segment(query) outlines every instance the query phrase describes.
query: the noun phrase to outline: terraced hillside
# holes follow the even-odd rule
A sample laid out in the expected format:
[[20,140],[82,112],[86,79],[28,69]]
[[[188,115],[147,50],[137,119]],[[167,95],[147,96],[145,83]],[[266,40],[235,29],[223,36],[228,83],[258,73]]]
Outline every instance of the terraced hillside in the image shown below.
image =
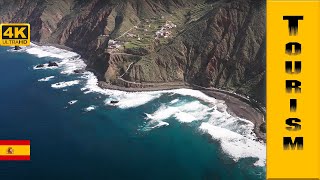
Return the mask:
[[32,40],[43,43],[60,44],[69,46],[82,55],[87,61],[88,69],[93,70],[100,80],[114,85],[128,87],[161,86],[165,84],[178,84],[185,83],[208,87],[214,87],[228,90],[252,97],[264,103],[265,55],[265,2],[261,0],[130,0],[94,0],[90,1],[78,0],[54,0],[50,1],[36,0],[0,0],[0,22],[30,22],[32,27]]

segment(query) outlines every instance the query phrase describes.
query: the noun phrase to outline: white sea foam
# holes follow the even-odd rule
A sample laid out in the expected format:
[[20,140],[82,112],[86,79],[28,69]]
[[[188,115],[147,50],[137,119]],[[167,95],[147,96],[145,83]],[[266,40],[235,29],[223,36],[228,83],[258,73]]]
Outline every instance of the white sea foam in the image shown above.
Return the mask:
[[152,126],[145,127],[148,128],[150,130],[155,128],[166,127],[164,126],[169,126],[169,123],[161,121],[162,122],[158,122],[156,125]]
[[[123,109],[137,107],[149,102],[160,97],[161,95],[166,94],[179,94],[185,96],[191,96],[202,100],[220,107],[223,111],[227,108],[223,101],[210,97],[199,91],[190,89],[185,89],[163,90],[158,91],[138,92],[128,92],[117,90],[103,89],[98,86],[98,81],[95,75],[91,72],[85,72],[81,77],[87,81],[85,86],[81,89],[85,94],[94,92],[110,96],[111,97],[106,100],[106,104],[110,105],[110,99],[115,99],[119,101],[117,104],[118,107]],[[179,98],[170,102],[173,104],[179,101]]]
[[60,82],[56,83],[51,85],[52,89],[53,88],[59,89],[71,86],[78,84],[79,84],[80,81],[78,80],[72,80],[74,81]]
[[[120,108],[124,109],[137,107],[145,104],[155,99],[160,97],[160,95],[155,95],[139,93],[124,93],[122,94],[113,96],[113,99],[117,99],[119,102],[115,105],[118,106]],[[108,98],[105,102],[106,104],[110,104],[110,100]]]
[[62,49],[57,48],[52,46],[39,46],[32,43],[27,47],[20,50],[36,56],[40,58],[47,57],[51,57],[60,59],[64,59],[73,57],[78,56],[78,54],[73,52]]
[[[98,81],[92,72],[85,72],[80,77],[86,81],[86,85],[80,89],[84,94],[91,93],[100,93],[108,96],[104,103],[109,104],[111,100],[118,100],[115,106],[125,109],[137,107],[143,105],[160,97],[164,94],[172,95],[177,94],[184,96],[189,96],[197,98],[198,100],[181,101],[180,99],[174,99],[167,103],[162,104],[157,110],[151,113],[146,113],[146,121],[147,119],[146,129],[152,129],[170,125],[165,121],[170,118],[174,118],[183,123],[190,123],[196,121],[202,122],[199,128],[200,130],[209,134],[221,143],[222,150],[229,155],[236,161],[241,158],[250,157],[255,157],[259,160],[254,164],[261,166],[265,165],[265,144],[255,140],[256,136],[253,132],[254,125],[250,121],[232,116],[226,111],[227,107],[224,101],[210,97],[199,91],[188,89],[181,89],[146,92],[127,92],[115,90],[102,89],[97,85]],[[77,53],[68,51],[49,46],[37,46],[33,44],[31,47],[24,48],[20,50],[39,57],[50,57],[60,59],[58,62],[62,74],[72,74],[75,69],[84,69],[86,65]],[[73,85],[78,84],[79,80],[64,82],[53,84],[52,87],[57,88],[62,88]],[[83,110],[90,111],[94,110],[97,106],[89,106]],[[44,69],[49,67],[44,66]],[[209,103],[209,105],[204,103]]]
[[264,166],[266,153],[265,144],[258,141],[254,132],[254,125],[251,121],[230,115],[227,111],[227,107],[223,101],[219,101],[213,98],[207,96],[202,93],[197,93],[192,90],[180,89],[182,90],[172,90],[176,92],[174,93],[191,96],[194,95],[200,100],[211,103],[209,105],[205,105],[198,100],[180,101],[175,99],[166,104],[162,104],[156,111],[150,114],[146,114],[146,119],[150,121],[145,125],[154,128],[156,123],[160,124],[164,122],[172,116],[180,122],[187,123],[195,121],[202,121],[201,125],[198,129],[209,134],[221,143],[222,150],[236,161],[241,158],[252,157],[258,158],[254,165],[260,166]]
[[149,119],[160,121],[166,120],[167,119],[171,117],[175,117],[178,121],[182,122],[189,123],[193,121],[200,120],[204,119],[207,114],[208,116],[208,112],[212,109],[202,104],[198,101],[193,101],[184,104],[180,106],[168,106],[162,105],[158,110],[151,114],[147,114]]
[[43,64],[43,67],[37,67],[37,65],[32,68],[35,70],[36,70],[43,69],[41,70],[48,69],[56,69],[59,67],[57,66],[48,66],[47,62],[46,64]]
[[260,142],[258,142],[234,132],[227,129],[215,126],[209,123],[202,123],[200,127],[200,129],[209,134],[213,137],[212,138],[219,141],[224,152],[228,154],[236,161],[240,159],[240,158],[253,157],[258,158],[258,159],[255,163],[256,166],[265,166],[266,160],[266,151],[265,144]]
[[77,56],[75,56],[70,58],[66,58],[62,60],[59,64],[63,70],[61,73],[64,74],[73,74],[75,70],[84,69],[86,66],[82,59],[81,59],[79,55]]
[[40,82],[50,81],[50,80],[54,78],[54,76],[48,76],[50,77],[46,77],[38,80]]
[[180,99],[175,99],[171,101],[170,104],[173,104],[178,102],[179,100]]
[[254,124],[252,122],[242,118],[232,116],[227,112],[225,111],[221,112],[217,110],[212,113],[210,118],[208,121],[209,124],[216,126],[227,129],[234,132],[249,138],[252,139],[256,139],[256,137],[254,133],[253,132],[254,128]]
[[61,49],[51,46],[39,46],[32,43],[31,44],[31,45],[27,47],[23,47],[19,52],[25,52],[33,55],[40,58],[47,57],[56,58],[57,60],[58,67],[56,66],[48,67],[48,66],[47,62],[46,64],[45,62],[44,67],[35,68],[37,67],[35,65],[34,69],[55,69],[60,68],[62,69],[61,73],[64,74],[73,74],[74,70],[83,69],[87,66],[81,58],[79,54],[67,50]]
[[[97,86],[97,80],[95,76],[90,72],[84,74],[81,78],[87,78],[87,82],[84,88],[81,88],[81,91],[84,91],[84,93],[88,93],[93,92],[99,93],[110,96],[113,99],[115,99],[119,101],[117,104],[118,107],[123,109],[137,107],[149,102],[160,97],[161,95],[165,94],[169,94],[173,93],[183,95],[194,96],[195,94],[195,97],[207,102],[216,104],[216,106],[221,106],[222,109],[226,109],[226,106],[224,105],[224,101],[217,100],[208,96],[207,96],[201,92],[195,90],[187,89],[165,90],[160,91],[136,92],[126,92],[117,90],[101,89],[101,88]],[[171,103],[173,104],[178,102],[180,100],[176,99],[178,100],[173,100]],[[110,100],[109,98],[106,100],[106,104],[110,104]]]
[[266,150],[265,143],[258,141],[256,136],[254,132],[254,124],[250,121],[237,117],[232,116],[226,111],[222,111],[216,110],[211,113],[208,121],[201,124],[200,129],[201,130],[211,135],[212,138],[219,141],[221,145],[223,151],[228,154],[236,161],[241,158],[250,157],[254,157],[259,159],[255,163],[255,165],[260,166],[264,166],[266,161]]
[[230,115],[227,111],[227,107],[224,101],[210,97],[199,91],[188,89],[182,89],[146,92],[126,92],[115,90],[100,89],[97,85],[97,79],[92,73],[88,73],[82,77],[88,79],[87,83],[82,90],[86,93],[94,92],[104,94],[110,97],[104,102],[109,105],[111,100],[117,100],[120,102],[114,105],[123,108],[130,108],[137,107],[158,98],[164,94],[177,94],[194,97],[202,101],[210,104],[209,106],[204,104],[199,101],[183,102],[178,99],[175,99],[166,104],[161,105],[158,110],[150,114],[146,113],[146,120],[148,120],[144,130],[150,130],[169,125],[169,122],[164,122],[172,116],[180,122],[187,123],[195,121],[204,121],[199,128],[201,130],[211,135],[213,139],[217,139],[221,144],[222,150],[236,161],[242,158],[251,157],[255,157],[259,159],[255,162],[255,166],[265,166],[265,161],[266,151],[264,142],[255,141],[256,137],[253,132],[254,124],[250,121]]
[[18,53],[25,52],[26,48],[27,48],[34,45],[33,43],[30,43],[30,46],[26,47],[25,46],[21,46],[20,49],[16,50],[15,49],[14,50],[15,46],[10,46],[10,49],[7,50],[7,52]]
[[191,122],[205,119],[209,112],[213,109],[200,103],[199,101],[183,102],[172,105],[172,100],[171,102],[167,103],[171,105],[163,104],[162,104],[158,110],[151,114],[145,113],[146,114],[146,118],[144,119],[148,120],[148,121],[145,126],[144,130],[149,130],[160,127],[169,125],[169,122],[164,122],[170,118],[174,118],[183,123],[191,123]]
[[132,108],[140,106],[160,97],[163,94],[159,92],[127,92],[116,90],[103,89],[98,86],[98,81],[94,74],[90,72],[86,72],[80,77],[87,80],[86,85],[82,88],[81,89],[85,94],[95,92],[93,93],[98,93],[102,94],[107,95],[110,97],[105,100],[105,104],[110,105],[110,101],[113,100],[118,100],[119,102],[115,105],[118,107],[124,109]]
[[84,111],[88,112],[92,111],[96,109],[96,106],[92,105],[91,106],[84,108]]
[[78,102],[78,100],[72,100],[67,103],[70,105],[72,105]]

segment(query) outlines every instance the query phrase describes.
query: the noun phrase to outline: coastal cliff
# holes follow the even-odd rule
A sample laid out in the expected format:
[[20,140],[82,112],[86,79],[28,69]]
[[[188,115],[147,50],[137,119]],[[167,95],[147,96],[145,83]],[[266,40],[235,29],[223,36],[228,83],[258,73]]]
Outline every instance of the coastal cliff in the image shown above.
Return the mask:
[[150,85],[177,84],[186,83],[203,87],[211,87],[223,89],[254,98],[263,104],[265,103],[265,2],[253,0],[160,0],[126,0],[122,1],[110,0],[94,0],[90,1],[78,0],[54,0],[50,1],[36,0],[0,0],[0,22],[27,22],[31,24],[31,37],[32,41],[48,44],[58,44],[70,47],[85,58],[89,69],[95,73],[99,79],[113,85],[128,87],[142,87],[146,84]]

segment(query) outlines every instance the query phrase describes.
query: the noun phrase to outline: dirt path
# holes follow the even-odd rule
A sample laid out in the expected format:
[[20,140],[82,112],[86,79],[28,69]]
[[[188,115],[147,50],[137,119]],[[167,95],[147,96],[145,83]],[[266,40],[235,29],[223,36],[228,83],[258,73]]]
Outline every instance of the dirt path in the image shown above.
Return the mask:
[[121,35],[115,38],[114,40],[116,40],[120,38],[128,33],[133,29],[136,28],[134,27],[140,25],[140,21],[139,23],[128,30]]
[[122,80],[122,78],[128,71],[134,63],[133,61],[132,63],[130,63],[126,70],[119,78],[121,78]]

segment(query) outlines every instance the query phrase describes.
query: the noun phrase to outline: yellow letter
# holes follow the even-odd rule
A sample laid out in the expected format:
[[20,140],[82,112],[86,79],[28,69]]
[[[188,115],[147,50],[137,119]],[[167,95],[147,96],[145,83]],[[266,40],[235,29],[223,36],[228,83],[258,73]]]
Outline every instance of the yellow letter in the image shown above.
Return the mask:
[[7,36],[10,38],[14,37],[13,36],[12,29],[12,27],[9,27],[4,33],[4,34],[2,35]]
[[15,38],[19,38],[19,34],[21,37],[22,38],[26,38],[26,36],[23,31],[27,28],[26,27],[18,28],[20,27],[15,27],[15,31],[14,32]]

